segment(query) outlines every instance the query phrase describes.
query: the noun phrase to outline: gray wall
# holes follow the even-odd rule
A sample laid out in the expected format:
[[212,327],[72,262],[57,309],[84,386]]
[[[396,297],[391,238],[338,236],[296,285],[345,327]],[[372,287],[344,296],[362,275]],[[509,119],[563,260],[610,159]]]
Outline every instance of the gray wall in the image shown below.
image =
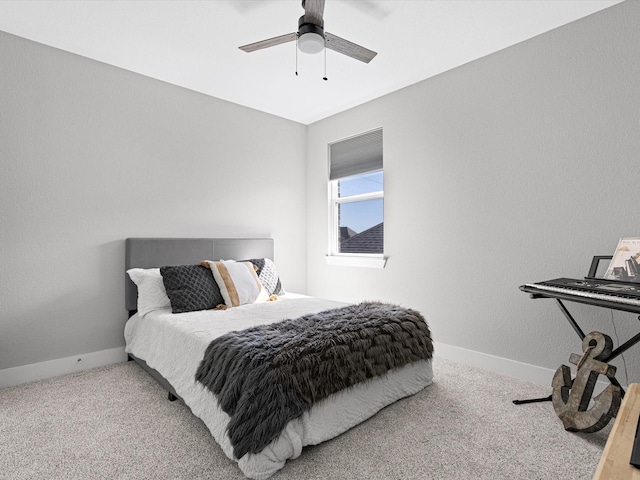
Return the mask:
[[127,317],[124,305],[124,238],[131,236],[267,236],[275,239],[275,258],[288,290],[306,291],[305,166],[306,126],[284,120],[0,32],[0,369],[124,346],[123,327]]
[[[567,361],[570,352],[580,352],[580,342],[552,300],[531,300],[517,288],[521,284],[563,276],[580,277],[586,275],[592,256],[612,254],[620,236],[640,236],[640,19],[640,2],[629,1],[312,125],[308,132],[308,293],[345,300],[382,299],[420,308],[428,319],[439,342],[552,369]],[[385,200],[385,250],[389,258],[384,270],[327,266],[323,257],[327,251],[327,143],[380,126],[384,128]],[[598,329],[614,337],[612,316],[621,338],[640,328],[636,316],[589,307],[571,307],[587,331]],[[631,381],[640,381],[640,349],[625,354]]]

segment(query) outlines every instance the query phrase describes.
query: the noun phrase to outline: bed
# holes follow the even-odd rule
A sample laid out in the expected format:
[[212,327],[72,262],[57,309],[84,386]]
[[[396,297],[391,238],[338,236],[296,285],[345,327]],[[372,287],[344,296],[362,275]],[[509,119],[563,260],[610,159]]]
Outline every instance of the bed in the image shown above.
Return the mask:
[[[277,436],[264,430],[265,419],[246,421],[251,409],[245,408],[243,424],[238,428],[237,411],[229,408],[229,398],[245,405],[244,397],[256,402],[260,409],[275,411],[274,417],[289,412],[298,399],[289,402],[290,395],[284,386],[277,385],[278,391],[289,403],[267,407],[264,399],[273,397],[272,390],[262,397],[256,388],[249,393],[239,393],[238,387],[215,389],[213,384],[233,375],[210,370],[222,363],[225,358],[236,358],[227,353],[220,354],[222,341],[240,343],[253,349],[265,333],[289,325],[315,325],[318,317],[335,312],[364,312],[371,304],[353,305],[286,292],[273,268],[273,239],[157,238],[127,238],[126,243],[125,271],[147,275],[157,283],[157,269],[163,267],[165,283],[173,271],[169,266],[210,266],[214,273],[221,260],[251,260],[260,285],[267,285],[279,294],[269,295],[271,301],[241,304],[230,308],[212,308],[173,313],[171,302],[167,306],[165,298],[150,307],[148,285],[132,274],[125,274],[125,305],[131,316],[125,326],[126,352],[168,390],[169,399],[182,399],[195,415],[203,421],[228,458],[236,462],[246,477],[258,480],[267,479],[283,467],[287,460],[298,458],[304,446],[317,444],[335,437],[377,413],[380,409],[402,398],[416,393],[432,383],[431,340],[422,341],[422,350],[431,349],[396,368],[370,375],[363,381],[347,378],[344,388],[335,386],[288,417],[280,418]],[[277,358],[290,357],[289,351],[308,349],[312,343],[322,358],[336,342],[334,337],[325,344],[313,339],[309,342],[296,340],[296,349],[288,342]],[[260,357],[252,353],[246,367],[255,376],[262,366]],[[286,367],[286,379],[303,361],[294,358]],[[264,378],[277,369],[269,364],[257,376]],[[246,424],[256,424],[260,432],[246,433]],[[241,261],[222,264],[238,269]],[[415,311],[392,306],[402,314]],[[319,385],[311,385],[312,396],[320,390]],[[282,332],[276,331],[270,338],[283,338]],[[371,339],[375,344],[386,335],[378,335]],[[256,260],[269,262],[260,270]],[[402,333],[417,338],[424,333]],[[225,280],[214,274],[219,285]],[[237,369],[238,360],[228,361]],[[314,328],[298,327],[306,333]],[[354,338],[354,331],[348,331],[349,338]],[[343,375],[341,370],[329,378]],[[342,323],[342,317],[331,321]],[[245,439],[238,440],[239,431]],[[414,323],[426,323],[423,318]],[[251,382],[243,380],[245,387]]]

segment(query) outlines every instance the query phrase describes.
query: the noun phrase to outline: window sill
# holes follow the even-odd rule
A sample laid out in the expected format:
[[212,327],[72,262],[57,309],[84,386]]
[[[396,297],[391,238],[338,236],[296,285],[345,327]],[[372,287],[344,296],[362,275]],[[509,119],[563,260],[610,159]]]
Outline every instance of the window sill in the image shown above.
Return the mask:
[[361,267],[368,268],[384,268],[388,257],[380,256],[373,257],[371,256],[331,255],[327,255],[325,258],[328,265],[339,266]]

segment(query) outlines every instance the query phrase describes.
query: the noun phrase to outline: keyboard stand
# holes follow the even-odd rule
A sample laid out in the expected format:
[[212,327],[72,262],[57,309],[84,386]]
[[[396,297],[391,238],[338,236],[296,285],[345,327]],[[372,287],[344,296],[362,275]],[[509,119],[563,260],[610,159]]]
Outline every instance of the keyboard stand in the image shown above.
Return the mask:
[[[524,290],[522,286],[521,289],[530,293],[530,298],[536,299],[539,298],[553,298],[561,311],[582,342],[585,337],[585,334],[578,324],[561,299],[556,297],[556,295],[562,295],[555,292],[543,292],[537,291],[533,294],[527,286]],[[640,332],[614,350],[605,358],[601,359],[602,362],[606,363],[622,354],[640,341]],[[514,404],[518,405],[522,404],[548,401],[552,401],[552,394],[546,397],[522,400],[513,400]],[[570,299],[570,301],[575,301],[581,303],[586,303],[606,308],[620,309],[616,306],[605,306],[590,302],[581,300],[576,300]],[[616,378],[609,378],[610,382],[614,385],[618,386],[621,390],[622,396],[626,393]],[[633,313],[638,313],[634,309]]]
[[[528,291],[532,299],[543,298],[553,298],[561,311],[582,342],[585,337],[584,333],[561,299],[556,297],[556,292],[543,292],[537,291],[531,294],[531,289],[525,287],[524,291]],[[579,303],[584,303],[596,306],[635,313],[640,312],[640,308],[637,307],[631,308],[627,305],[611,305],[611,301],[606,305],[602,305],[603,302],[595,299],[582,298],[578,299],[569,299]],[[640,341],[640,333],[638,333],[615,349],[607,356],[601,359],[602,362],[607,363],[621,355]],[[611,383],[621,388],[622,393],[624,396],[624,390],[615,378],[610,378]],[[640,321],[640,314],[638,318]]]
[[531,403],[535,403],[551,401],[553,396],[552,394],[546,397],[534,398],[530,399],[518,400],[517,399],[512,401],[515,405],[518,405]]

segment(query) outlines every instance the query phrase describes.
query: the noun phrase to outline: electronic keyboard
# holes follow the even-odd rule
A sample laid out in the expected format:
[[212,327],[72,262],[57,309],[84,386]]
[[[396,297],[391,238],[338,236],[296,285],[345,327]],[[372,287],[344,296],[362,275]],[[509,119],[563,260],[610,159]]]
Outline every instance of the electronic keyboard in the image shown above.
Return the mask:
[[593,279],[583,279],[560,278],[536,283],[525,284],[519,288],[522,290],[533,294],[537,293],[542,294],[545,292],[561,294],[565,299],[579,301],[588,299],[632,306],[640,309],[640,284],[636,285],[621,282]]

